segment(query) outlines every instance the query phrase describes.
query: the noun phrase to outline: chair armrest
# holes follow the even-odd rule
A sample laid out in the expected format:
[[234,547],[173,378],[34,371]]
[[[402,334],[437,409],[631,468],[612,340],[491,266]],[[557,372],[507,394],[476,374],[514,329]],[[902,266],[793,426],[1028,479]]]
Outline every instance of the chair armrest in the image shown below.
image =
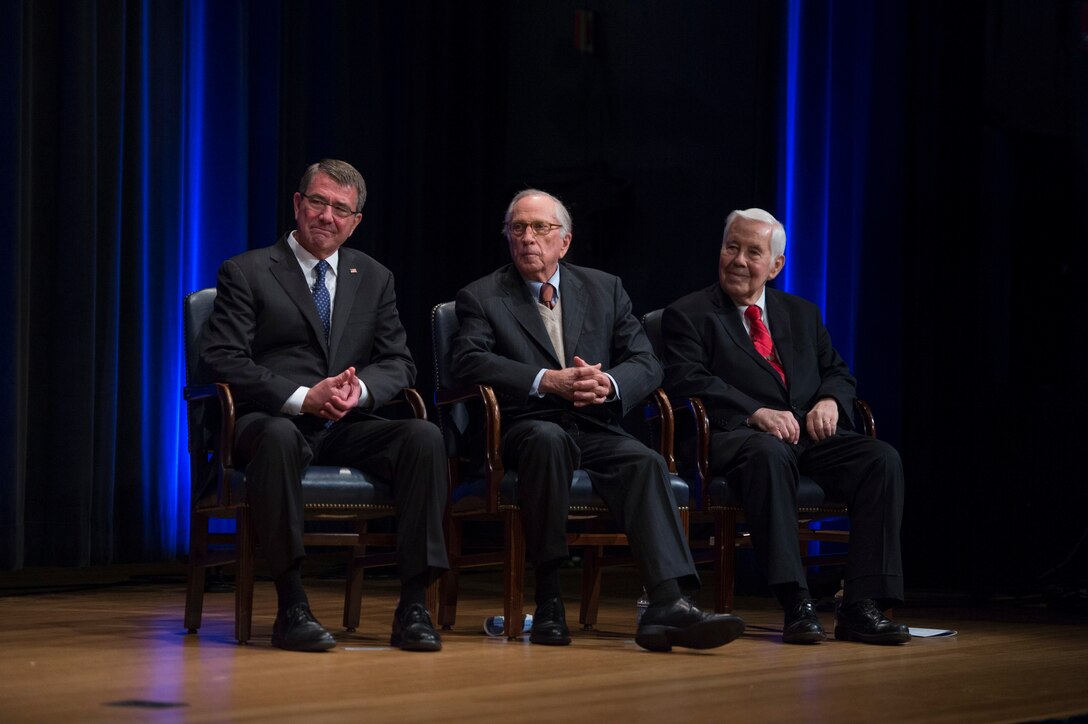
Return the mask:
[[[225,472],[234,468],[233,457],[233,445],[236,413],[232,394],[228,384],[219,382],[208,384],[186,386],[183,391],[184,399],[190,403],[215,397],[219,405],[219,421],[218,440],[214,450],[218,471],[218,500],[220,505],[229,506],[233,504],[231,491],[229,489],[229,477]],[[206,452],[190,450],[194,452]]]
[[487,470],[488,488],[488,498],[487,503],[489,512],[498,512],[499,488],[505,471],[502,463],[501,446],[501,416],[498,400],[491,386],[482,384],[453,389],[439,389],[435,391],[435,404],[438,409],[454,404],[476,400],[481,403],[484,415],[484,459]]
[[658,451],[666,461],[669,471],[675,474],[677,472],[674,443],[675,428],[673,406],[663,389],[657,388],[646,401],[644,409],[644,421],[651,425],[657,427]]
[[[677,423],[678,415],[682,421],[690,418],[694,448],[695,479],[691,499],[696,510],[704,510],[708,508],[710,490],[709,483],[711,476],[709,468],[710,430],[709,416],[701,400],[697,396],[670,403],[669,407],[671,420],[673,442],[670,451],[670,457],[666,458],[671,464],[673,473],[678,472],[676,449]],[[685,423],[684,435],[687,435]]]
[[389,407],[398,407],[402,405],[407,405],[411,412],[411,416],[416,419],[427,420],[428,416],[425,404],[422,397],[415,388],[407,387],[401,390],[399,395],[382,405],[382,409]]
[[[696,432],[696,457],[698,484],[697,494],[700,498],[701,508],[705,509],[710,503],[709,496],[710,492],[709,483],[711,476],[709,465],[710,439],[710,428],[709,417],[703,404],[699,398],[694,397],[688,399],[683,406],[675,409],[686,408],[693,415]],[[876,438],[876,424],[870,407],[863,399],[855,399],[855,409],[860,421],[863,433],[871,437]]]
[[216,451],[219,457],[219,464],[222,469],[233,469],[233,444],[235,425],[235,408],[229,384],[221,383],[187,386],[184,390],[184,398],[190,402],[217,396],[220,409],[220,419],[219,440]]
[[696,444],[697,485],[698,489],[696,492],[699,509],[706,510],[710,507],[710,486],[711,474],[709,466],[710,438],[710,427],[709,416],[700,398],[694,397],[687,399],[685,407],[690,411],[694,421]]
[[863,433],[873,438],[877,438],[875,420],[871,409],[867,402],[859,398],[855,398],[854,403],[855,411],[860,421]]

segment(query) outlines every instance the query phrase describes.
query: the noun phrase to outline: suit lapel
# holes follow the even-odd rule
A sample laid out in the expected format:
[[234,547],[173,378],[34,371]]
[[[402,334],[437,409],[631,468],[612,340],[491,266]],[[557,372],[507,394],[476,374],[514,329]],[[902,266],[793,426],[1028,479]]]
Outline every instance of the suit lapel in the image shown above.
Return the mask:
[[537,302],[531,298],[527,286],[518,273],[515,267],[511,266],[503,281],[505,296],[504,302],[514,318],[533,341],[537,344],[550,360],[562,367],[563,363],[558,359],[537,308]]
[[791,320],[786,307],[782,304],[778,295],[772,289],[768,289],[765,300],[772,329],[771,333],[775,352],[784,371],[787,380],[790,380],[795,371],[794,366],[795,359],[790,341],[793,337],[791,327]]
[[310,288],[284,236],[270,254],[270,272],[309,323],[320,343],[327,356],[329,349],[325,340],[324,329],[319,318]]
[[[588,292],[577,276],[565,266],[560,275],[560,295],[562,311],[563,339],[565,354],[572,360],[577,348],[582,331],[585,313],[588,303]],[[561,366],[567,366],[567,360],[561,360]]]
[[350,304],[355,300],[361,281],[358,261],[349,258],[348,250],[341,248],[339,252],[336,280],[336,298],[333,308],[333,315],[330,333],[330,359],[336,356],[332,353],[338,348],[338,344],[346,328],[350,313]]
[[[779,386],[785,389],[777,372],[759,353],[755,348],[750,336],[744,326],[740,311],[727,295],[718,287],[710,290],[712,302],[717,308],[718,317],[735,344],[747,354],[763,371],[772,376]],[[769,313],[772,313],[772,324],[778,325],[773,314],[773,309],[769,307]],[[771,297],[768,292],[767,301],[769,306]],[[778,350],[778,344],[775,340],[775,349]]]

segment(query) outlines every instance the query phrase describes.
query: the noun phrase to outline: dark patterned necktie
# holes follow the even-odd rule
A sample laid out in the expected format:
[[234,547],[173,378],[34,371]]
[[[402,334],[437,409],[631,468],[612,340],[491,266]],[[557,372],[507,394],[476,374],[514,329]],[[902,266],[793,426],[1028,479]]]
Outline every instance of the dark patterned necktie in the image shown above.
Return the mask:
[[754,304],[747,307],[744,314],[749,321],[751,339],[757,351],[778,373],[784,385],[786,382],[784,371],[774,352],[772,339],[767,328],[763,322],[760,308]]
[[549,283],[545,283],[541,286],[539,298],[539,303],[545,306],[549,309],[554,309],[556,303],[555,298],[555,287]]
[[324,329],[326,342],[328,342],[329,338],[331,318],[330,309],[331,301],[328,289],[325,282],[325,275],[330,266],[326,260],[320,260],[316,266],[317,275],[317,279],[312,289],[313,296],[318,313]]

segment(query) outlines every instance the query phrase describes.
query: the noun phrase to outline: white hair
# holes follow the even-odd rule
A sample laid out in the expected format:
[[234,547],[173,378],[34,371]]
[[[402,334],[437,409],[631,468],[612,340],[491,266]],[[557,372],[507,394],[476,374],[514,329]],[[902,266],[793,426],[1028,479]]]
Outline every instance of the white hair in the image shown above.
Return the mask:
[[508,234],[508,225],[513,213],[515,205],[522,199],[529,196],[541,196],[551,199],[554,203],[554,210],[557,221],[561,224],[561,235],[565,236],[572,232],[572,218],[565,206],[558,198],[551,194],[535,188],[530,188],[521,191],[515,195],[508,206],[504,219],[504,234]]
[[724,229],[722,242],[723,247],[728,236],[730,228],[737,217],[752,221],[768,224],[772,226],[772,232],[770,242],[772,260],[784,255],[786,243],[786,235],[783,225],[772,215],[763,209],[755,208],[751,208],[744,210],[734,210],[728,215]]

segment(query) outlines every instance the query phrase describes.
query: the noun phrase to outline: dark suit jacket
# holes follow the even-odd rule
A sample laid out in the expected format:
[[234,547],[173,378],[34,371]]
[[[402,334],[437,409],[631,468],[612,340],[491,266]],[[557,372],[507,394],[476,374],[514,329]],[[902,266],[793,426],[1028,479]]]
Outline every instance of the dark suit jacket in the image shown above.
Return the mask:
[[224,262],[218,273],[218,294],[205,330],[201,356],[203,380],[229,382],[240,414],[259,409],[275,414],[299,386],[310,386],[351,366],[370,391],[372,409],[381,406],[414,381],[416,370],[406,344],[406,337],[396,307],[392,272],[362,252],[341,246],[339,252],[336,293],[329,343],[326,343],[311,291],[285,236],[272,246],[243,253]]
[[[455,300],[460,329],[452,347],[453,372],[462,384],[490,384],[499,396],[504,417],[545,417],[565,412],[620,431],[621,416],[655,390],[662,380],[663,371],[638,320],[631,314],[631,303],[618,278],[602,271],[562,263],[560,275],[560,292],[566,360],[557,359],[534,300],[515,266],[509,264],[461,289]],[[612,376],[619,388],[620,400],[579,409],[552,394],[541,398],[530,396],[531,385],[541,368],[554,369],[572,366],[575,354],[590,364],[602,363],[602,370]]]
[[760,407],[793,411],[803,426],[803,417],[820,398],[833,397],[839,405],[839,429],[851,429],[856,384],[844,360],[834,349],[817,307],[805,299],[770,288],[766,289],[767,314],[776,351],[788,380],[788,390],[770,364],[757,352],[743,324],[741,313],[717,284],[679,299],[663,312],[662,323],[665,351],[666,391],[671,397],[701,397],[715,428],[726,431],[747,430],[744,421]]

